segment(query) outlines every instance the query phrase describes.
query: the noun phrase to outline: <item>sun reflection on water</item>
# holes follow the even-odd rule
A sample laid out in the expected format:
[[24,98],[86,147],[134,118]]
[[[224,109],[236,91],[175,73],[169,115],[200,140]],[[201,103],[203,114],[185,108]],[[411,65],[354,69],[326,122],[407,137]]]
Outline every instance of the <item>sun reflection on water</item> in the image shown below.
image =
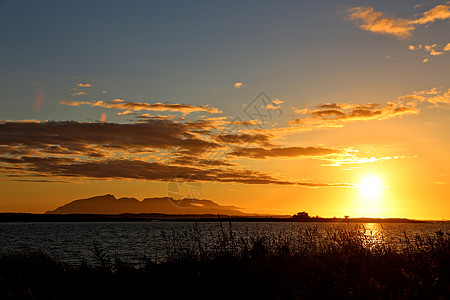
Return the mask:
[[364,236],[364,242],[366,246],[371,247],[377,246],[385,243],[385,238],[383,225],[378,223],[366,223],[361,225],[361,232]]

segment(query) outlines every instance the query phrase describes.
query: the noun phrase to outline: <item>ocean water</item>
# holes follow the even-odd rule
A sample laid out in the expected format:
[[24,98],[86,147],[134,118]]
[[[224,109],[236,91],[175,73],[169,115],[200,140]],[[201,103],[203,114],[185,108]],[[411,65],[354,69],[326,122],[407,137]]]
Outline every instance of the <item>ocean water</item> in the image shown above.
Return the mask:
[[[200,238],[204,244],[212,244],[217,243],[216,237],[223,232],[230,233],[230,223],[206,222],[195,223],[189,222],[65,222],[31,223],[0,223],[0,251],[23,250],[44,250],[52,256],[71,263],[79,263],[85,259],[89,261],[93,260],[94,245],[111,255],[136,264],[142,263],[144,256],[163,261],[165,257],[168,244],[173,243],[174,237],[178,242],[185,243],[191,239]],[[367,237],[368,244],[375,243],[386,243],[393,247],[402,248],[405,242],[405,234],[412,242],[417,235],[423,238],[434,236],[438,230],[450,235],[450,222],[409,223],[385,224],[367,223],[363,224],[323,223],[303,223],[275,222],[271,223],[255,222],[232,222],[231,229],[236,237],[250,238],[260,236],[269,236],[275,239],[288,236],[295,237],[303,233],[307,230],[313,230],[326,238],[328,233],[342,229],[358,230]]]

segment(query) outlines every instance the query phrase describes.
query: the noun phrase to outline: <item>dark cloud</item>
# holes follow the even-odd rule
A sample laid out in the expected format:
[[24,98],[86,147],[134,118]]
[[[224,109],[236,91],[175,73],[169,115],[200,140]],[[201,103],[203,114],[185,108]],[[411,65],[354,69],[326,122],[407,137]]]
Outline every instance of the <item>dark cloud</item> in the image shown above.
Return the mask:
[[175,160],[171,161],[171,164],[180,165],[194,165],[204,167],[216,166],[216,167],[220,166],[224,166],[228,167],[232,166],[236,166],[237,165],[231,163],[224,160],[210,159],[200,159],[197,157],[193,156],[189,156],[185,156],[176,158]]
[[[255,158],[304,156],[317,157],[340,152],[338,150],[318,147],[258,148],[241,148],[245,144],[254,143],[271,147],[270,139],[272,135],[260,133],[217,134],[218,131],[210,121],[191,121],[180,123],[173,120],[149,119],[143,123],[121,124],[108,123],[54,122],[12,122],[0,123],[0,170],[6,177],[29,181],[46,180],[48,176],[56,180],[68,178],[115,179],[132,179],[156,181],[170,181],[176,178],[197,181],[230,183],[298,185],[307,187],[348,186],[344,184],[299,182],[284,179],[274,174],[252,170],[241,169],[229,159],[229,155]],[[241,146],[230,153],[230,145]]]
[[104,149],[109,150],[113,149],[122,150],[169,149],[179,147],[187,151],[201,152],[205,148],[220,147],[216,143],[204,140],[191,131],[202,127],[198,124],[190,124],[178,123],[167,120],[148,120],[144,123],[122,124],[106,123],[54,122],[32,123],[13,122],[0,124],[0,144],[4,146],[13,146],[39,150],[46,153],[89,155],[97,157],[105,156]]
[[43,177],[48,176],[57,177],[74,177],[104,179],[136,179],[158,181],[173,181],[175,178],[196,181],[224,182],[250,184],[270,184],[297,185],[313,187],[324,186],[335,186],[336,184],[301,183],[284,180],[267,173],[250,170],[241,170],[230,168],[205,168],[189,166],[170,165],[156,162],[148,162],[137,160],[114,160],[110,159],[101,161],[86,161],[82,162],[71,159],[59,158],[47,158],[24,157],[14,159],[0,158],[0,161],[10,164],[20,164],[24,173],[23,177],[30,176],[36,177],[38,175]]
[[295,157],[306,156],[311,157],[324,156],[332,154],[336,154],[341,153],[341,150],[331,149],[332,148],[312,147],[286,147],[284,148],[273,148],[269,149],[259,148],[242,148],[230,153],[230,155],[242,157],[246,157],[258,159],[264,159],[270,157]]
[[257,134],[221,134],[214,136],[214,139],[219,142],[223,143],[238,144],[252,144],[250,143],[258,144],[264,146],[271,146],[273,145],[271,141],[272,136],[270,135],[265,134],[261,134],[255,133]]
[[6,180],[4,179],[0,179],[0,181],[6,181],[23,182],[40,183],[72,183],[69,181],[54,180],[36,179],[10,179]]

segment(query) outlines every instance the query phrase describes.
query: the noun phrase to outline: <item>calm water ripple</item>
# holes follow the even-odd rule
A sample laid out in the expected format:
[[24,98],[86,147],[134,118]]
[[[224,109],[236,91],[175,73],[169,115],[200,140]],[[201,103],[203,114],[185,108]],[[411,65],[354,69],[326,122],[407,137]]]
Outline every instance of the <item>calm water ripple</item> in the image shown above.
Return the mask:
[[[54,257],[59,258],[71,263],[80,263],[83,259],[92,260],[94,244],[111,255],[133,263],[140,263],[144,256],[156,258],[162,258],[164,254],[165,241],[162,235],[163,231],[168,234],[181,234],[195,226],[204,234],[221,231],[220,224],[216,222],[195,223],[189,222],[101,222],[103,223],[89,222],[70,223],[62,222],[60,223],[0,223],[0,251],[21,250],[44,250]],[[281,233],[297,234],[300,229],[315,228],[323,234],[336,229],[357,229],[365,234],[370,242],[383,242],[400,249],[405,240],[404,231],[412,241],[416,235],[423,237],[433,236],[439,230],[450,235],[450,222],[439,222],[419,224],[380,224],[370,223],[366,224],[318,223],[270,223],[234,222],[232,227],[237,236],[266,235],[277,236]],[[223,223],[224,229],[228,230],[228,223]]]

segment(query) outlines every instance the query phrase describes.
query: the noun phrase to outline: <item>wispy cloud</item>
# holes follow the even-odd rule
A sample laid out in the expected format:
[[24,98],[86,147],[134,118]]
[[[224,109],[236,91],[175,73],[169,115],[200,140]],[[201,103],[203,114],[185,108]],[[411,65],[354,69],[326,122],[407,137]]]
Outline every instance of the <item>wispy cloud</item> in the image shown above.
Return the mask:
[[341,152],[340,150],[336,149],[320,147],[279,147],[277,148],[272,148],[268,149],[262,148],[241,148],[234,151],[229,154],[233,156],[246,157],[257,159],[264,159],[270,157],[279,157],[277,158],[286,157],[319,157],[326,156],[332,154],[337,154]]
[[384,13],[375,11],[372,7],[366,6],[362,7],[355,7],[348,10],[350,20],[358,20],[360,23],[359,27],[364,30],[382,34],[389,34],[394,35],[401,38],[406,38],[410,36],[412,31],[416,28],[406,19],[398,18],[392,18],[385,15]]
[[87,94],[86,93],[82,91],[76,91],[71,94],[74,96],[79,96]]
[[409,95],[407,95],[400,97],[401,100],[418,101],[422,102],[426,102],[435,105],[433,106],[438,106],[448,104],[450,104],[450,88],[446,90],[442,88],[434,88],[420,91],[416,91]]
[[336,167],[340,167],[344,165],[354,165],[363,164],[374,163],[382,161],[412,158],[417,156],[409,156],[411,157],[403,156],[395,156],[373,157],[375,156],[367,157],[361,157],[357,155],[359,151],[354,151],[350,150],[350,151],[342,155],[330,158],[327,163],[322,165],[323,166]]
[[372,7],[368,6],[355,7],[348,9],[348,15],[349,19],[359,22],[359,27],[364,30],[382,34],[388,34],[396,36],[400,38],[409,38],[417,26],[432,23],[438,20],[444,20],[450,18],[450,2],[445,3],[447,4],[438,5],[427,11],[423,12],[419,18],[414,19],[396,18],[388,16],[385,13],[376,11]]
[[273,137],[274,136],[267,134],[257,133],[249,134],[244,133],[240,134],[219,134],[214,136],[214,139],[219,142],[223,143],[232,144],[257,144],[265,146],[271,146],[274,144],[270,141]]
[[77,83],[76,85],[79,87],[91,87],[94,85],[87,83]]
[[329,103],[318,106],[314,109],[305,108],[300,110],[294,108],[294,111],[298,114],[303,115],[304,117],[292,120],[289,124],[314,125],[331,127],[342,126],[345,122],[361,120],[382,120],[412,114],[418,114],[420,110],[416,107],[416,103],[412,102],[404,103],[401,101],[395,101],[393,102],[389,102],[383,106],[374,103],[364,104],[365,105],[346,103]]
[[126,110],[121,112],[120,112],[116,114],[116,116],[120,116],[132,114],[134,112],[130,110]]
[[413,24],[419,24],[421,25],[435,22],[437,20],[444,20],[450,18],[450,2],[446,2],[448,3],[442,5],[438,5],[431,9],[423,13],[423,15],[419,18],[415,20],[411,20],[410,23]]
[[88,105],[94,107],[99,107],[117,109],[127,111],[139,111],[143,110],[150,111],[162,111],[179,112],[183,114],[189,114],[195,112],[221,113],[219,109],[213,107],[209,107],[208,105],[203,106],[199,106],[183,104],[169,104],[157,103],[153,104],[138,102],[128,102],[124,100],[119,99],[115,99],[107,102],[101,101],[92,102],[80,101],[72,101],[60,100],[59,102],[62,104],[72,106]]
[[276,105],[278,105],[283,103],[285,102],[277,98],[273,100],[272,99],[272,103]]
[[59,103],[70,106],[78,106],[85,105],[89,105],[93,104],[91,102],[83,101],[72,101],[60,100]]

